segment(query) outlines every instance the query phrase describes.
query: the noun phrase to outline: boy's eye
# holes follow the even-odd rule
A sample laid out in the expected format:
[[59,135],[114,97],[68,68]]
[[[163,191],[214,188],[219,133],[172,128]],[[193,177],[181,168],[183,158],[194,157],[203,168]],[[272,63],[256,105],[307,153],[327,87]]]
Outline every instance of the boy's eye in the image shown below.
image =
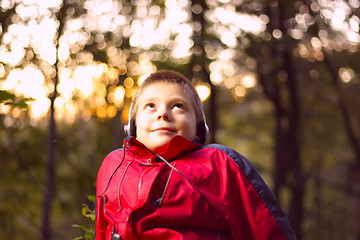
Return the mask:
[[145,105],[145,109],[146,108],[154,109],[155,108],[155,104],[151,103],[149,103]]
[[173,108],[182,109],[184,109],[184,105],[180,103],[176,103],[178,104],[175,104]]

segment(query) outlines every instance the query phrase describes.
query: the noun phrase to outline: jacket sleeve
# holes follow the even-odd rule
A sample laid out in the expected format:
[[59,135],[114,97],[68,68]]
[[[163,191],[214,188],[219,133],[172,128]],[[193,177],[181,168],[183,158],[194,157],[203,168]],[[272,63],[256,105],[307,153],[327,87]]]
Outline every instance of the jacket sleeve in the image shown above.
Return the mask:
[[95,226],[95,239],[98,240],[105,240],[107,224],[104,217],[104,201],[103,197],[100,196],[104,190],[104,180],[105,178],[104,169],[105,159],[98,173],[97,179],[96,190],[95,214],[96,223]]
[[112,178],[115,173],[121,165],[125,157],[125,151],[122,147],[121,149],[117,149],[108,154],[103,161],[100,168],[98,172],[96,187],[95,217],[96,218],[95,233],[95,240],[102,240],[109,239],[111,234],[112,229],[114,226],[114,220],[109,224],[108,219],[110,213],[105,211],[105,202],[107,201],[105,192],[108,188]]
[[211,145],[211,147],[216,148],[224,153],[230,167],[228,177],[229,175],[228,183],[230,224],[233,238],[238,239],[245,237],[248,239],[281,239],[296,240],[295,235],[286,217],[273,194],[266,184],[255,169],[246,158],[232,149],[221,145]]

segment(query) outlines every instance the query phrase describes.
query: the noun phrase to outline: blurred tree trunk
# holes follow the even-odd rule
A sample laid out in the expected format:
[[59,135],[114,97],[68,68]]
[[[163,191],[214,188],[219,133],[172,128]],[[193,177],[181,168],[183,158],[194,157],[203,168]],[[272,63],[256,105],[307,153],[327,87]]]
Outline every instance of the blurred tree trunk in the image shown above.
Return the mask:
[[302,240],[302,233],[301,229],[303,217],[304,197],[304,190],[305,180],[300,154],[301,143],[300,142],[300,113],[297,83],[294,74],[294,70],[292,66],[292,60],[289,52],[285,52],[283,55],[285,62],[285,70],[288,74],[287,86],[289,93],[290,101],[289,99],[290,104],[288,110],[288,130],[286,139],[287,147],[285,154],[286,159],[290,163],[290,167],[289,171],[291,175],[291,179],[289,183],[291,188],[292,194],[291,203],[290,201],[289,218],[290,222],[297,236],[298,240]]
[[[335,67],[328,53],[322,48],[322,53],[324,57],[323,63],[330,75],[331,82],[337,95],[338,99],[338,104],[343,118],[345,130],[347,136],[350,144],[354,152],[356,160],[354,164],[360,168],[360,137],[356,135],[356,130],[353,125],[351,119],[351,115],[346,103],[345,95],[341,86],[341,81],[339,78],[339,69]],[[318,37],[315,34],[319,32],[319,25],[314,24],[313,29],[314,29],[313,33],[314,37]],[[310,3],[309,9],[310,15],[316,19],[318,17],[316,13],[312,12],[311,5]],[[309,5],[306,0],[302,2],[306,5]]]
[[59,81],[58,62],[59,64],[58,58],[59,40],[63,32],[64,27],[65,23],[66,12],[69,7],[65,0],[63,5],[59,11],[56,15],[59,22],[58,34],[56,41],[56,61],[54,65],[56,74],[53,80],[54,88],[53,93],[49,96],[50,102],[50,112],[49,127],[48,150],[48,156],[47,175],[46,186],[44,194],[43,212],[42,225],[42,240],[48,240],[52,238],[51,229],[51,208],[54,196],[55,191],[56,159],[56,141],[57,137],[56,132],[55,107],[55,101],[58,94],[57,90],[57,86]]
[[53,93],[50,99],[51,103],[50,104],[50,114],[49,127],[48,150],[48,156],[47,175],[46,186],[44,196],[43,214],[42,227],[42,239],[45,240],[51,239],[51,228],[50,230],[51,223],[50,219],[51,211],[51,207],[55,190],[55,164],[56,166],[55,160],[56,130],[55,113],[55,109],[54,104],[56,97],[56,88],[58,80],[57,81],[58,76],[56,76],[54,80],[55,88]]
[[[331,82],[337,97],[338,106],[342,115],[344,125],[344,129],[350,146],[353,150],[355,159],[348,167],[347,182],[349,183],[353,183],[355,184],[350,184],[349,189],[344,191],[350,191],[353,198],[355,198],[357,203],[355,204],[354,209],[359,209],[360,203],[360,178],[359,174],[360,168],[360,136],[356,134],[356,129],[353,124],[352,119],[351,112],[348,107],[345,94],[341,84],[341,81],[339,77],[339,69],[335,66],[328,53],[322,48],[322,53],[324,57],[323,63],[328,72],[330,76]],[[360,211],[355,216],[354,223],[355,221],[355,225],[360,222]],[[314,27],[314,31],[315,33],[319,32],[319,26],[315,24]],[[310,14],[314,17],[318,16],[311,9],[309,6]],[[357,239],[360,240],[360,231],[358,228],[357,233]],[[305,0],[303,4],[308,4]]]
[[265,12],[269,17],[270,21],[268,25],[270,34],[275,30],[282,32],[282,37],[278,38],[273,37],[270,42],[253,42],[252,54],[258,62],[259,74],[259,81],[265,94],[272,103],[274,107],[274,117],[275,121],[274,138],[274,182],[273,191],[276,196],[281,200],[282,191],[289,187],[291,194],[289,202],[288,217],[291,224],[297,236],[298,240],[302,240],[302,234],[301,227],[303,219],[303,204],[305,180],[300,154],[301,150],[300,132],[301,128],[300,120],[301,116],[298,93],[299,91],[297,84],[296,73],[298,71],[294,66],[292,56],[292,46],[296,44],[287,34],[287,30],[285,23],[290,10],[284,8],[286,5],[281,2],[264,8]]
[[[343,91],[341,85],[341,80],[339,79],[338,70],[334,65],[331,60],[327,53],[323,50],[324,58],[324,63],[330,74],[332,84],[334,88],[338,98],[338,103],[342,116],[344,124],[345,131],[350,145],[353,150],[355,159],[348,167],[347,181],[350,185],[351,192],[354,192],[353,196],[356,200],[357,204],[355,204],[354,209],[359,209],[360,203],[360,174],[359,176],[360,168],[360,140],[356,134],[356,130],[352,124],[350,111],[348,109]],[[360,213],[359,210],[355,218],[355,223],[359,223],[360,219]],[[360,240],[360,231],[358,228],[357,233],[357,240]]]
[[0,14],[1,33],[0,37],[1,36],[5,33],[6,33],[9,26],[12,22],[11,23],[11,18],[16,12],[15,10],[18,4],[16,3],[14,3],[14,6],[10,9],[6,10],[8,11],[3,11],[3,9],[1,9]]
[[[272,81],[271,87],[274,91],[263,90],[269,92],[265,95],[272,101],[274,108],[274,117],[275,121],[274,138],[275,141],[274,146],[275,151],[274,158],[275,165],[274,174],[274,180],[273,193],[279,198],[282,190],[287,187],[290,187],[292,195],[290,202],[290,207],[288,216],[291,224],[299,240],[301,239],[301,227],[303,216],[303,210],[304,176],[302,169],[300,154],[300,148],[299,131],[300,127],[299,122],[299,116],[298,101],[295,96],[291,96],[291,94],[297,93],[296,81],[292,75],[288,75],[286,89],[282,89],[278,84],[278,80],[269,77],[260,73],[260,83],[264,89],[269,88],[269,81]],[[289,100],[281,99],[280,91],[286,91],[290,98]],[[291,64],[286,64],[283,69],[288,73],[292,68]],[[288,58],[287,54],[284,54],[284,59]],[[287,109],[285,105],[290,104]]]
[[342,115],[344,123],[345,130],[350,144],[353,150],[354,150],[354,154],[356,159],[356,165],[360,165],[360,145],[359,140],[355,133],[356,132],[353,126],[352,125],[350,113],[347,107],[343,92],[340,83],[342,81],[340,81],[337,69],[334,67],[329,57],[325,51],[323,51],[324,57],[324,63],[326,66],[330,74],[332,83],[337,94],[338,100],[338,104],[340,108]]
[[192,76],[200,78],[200,80],[208,83],[210,87],[211,93],[209,97],[208,112],[208,122],[211,127],[209,127],[209,136],[208,140],[211,144],[216,142],[217,123],[216,99],[217,91],[216,86],[213,85],[210,80],[209,69],[209,60],[206,55],[205,49],[204,49],[207,37],[206,31],[207,25],[204,15],[208,8],[206,1],[198,0],[191,1],[192,15],[192,22],[201,28],[195,30],[193,40],[194,41],[193,52],[192,58],[190,63]]
[[111,146],[109,150],[110,151],[111,151],[118,148],[122,145],[124,137],[126,137],[124,134],[124,124],[122,124],[121,117],[122,113],[122,109],[119,109],[117,112],[116,116],[112,119],[111,118],[112,134]]
[[[291,224],[297,236],[298,240],[302,240],[302,233],[301,229],[303,217],[303,208],[304,188],[305,182],[300,154],[301,143],[300,142],[300,124],[301,114],[299,104],[299,98],[298,94],[299,90],[297,85],[296,72],[298,70],[293,67],[293,60],[291,56],[291,44],[287,43],[286,40],[290,41],[290,38],[286,34],[288,30],[285,25],[287,18],[285,15],[286,11],[283,4],[280,2],[277,8],[278,22],[278,27],[283,34],[284,32],[284,37],[280,39],[276,50],[281,62],[280,67],[280,71],[286,73],[286,83],[284,88],[287,93],[283,104],[286,109],[286,120],[285,129],[285,146],[283,150],[280,154],[284,156],[279,158],[287,162],[281,162],[277,161],[276,169],[276,173],[282,176],[291,175],[281,180],[285,180],[289,185],[292,193],[288,217]],[[278,169],[285,170],[280,165],[283,164],[289,168],[284,171],[288,171],[288,174],[283,172],[278,172]],[[277,182],[274,184],[282,185],[282,183]],[[280,143],[284,143],[281,138]],[[275,189],[280,187],[275,185]]]

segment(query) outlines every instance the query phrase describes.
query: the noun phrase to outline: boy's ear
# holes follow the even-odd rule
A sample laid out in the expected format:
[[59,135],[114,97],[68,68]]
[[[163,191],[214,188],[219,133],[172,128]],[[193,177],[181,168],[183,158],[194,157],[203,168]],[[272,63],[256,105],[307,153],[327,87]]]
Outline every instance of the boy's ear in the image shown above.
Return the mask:
[[208,129],[207,125],[206,125],[205,121],[200,121],[197,126],[196,132],[196,136],[201,144],[203,145],[205,143],[207,135]]
[[135,118],[134,120],[133,118],[129,120],[128,125],[127,123],[124,127],[124,131],[127,136],[131,136],[136,137],[136,127]]
[[128,118],[128,122],[124,127],[124,131],[127,136],[132,136],[136,137],[136,130],[135,119],[131,117],[132,110],[134,106],[134,101],[133,101],[130,106],[129,111]]

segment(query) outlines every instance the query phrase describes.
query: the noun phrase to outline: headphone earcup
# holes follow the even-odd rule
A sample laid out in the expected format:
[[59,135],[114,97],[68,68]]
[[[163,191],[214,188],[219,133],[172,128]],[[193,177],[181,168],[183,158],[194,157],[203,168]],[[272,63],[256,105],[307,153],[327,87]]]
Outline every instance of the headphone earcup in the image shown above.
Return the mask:
[[207,125],[206,125],[205,121],[200,121],[197,126],[196,132],[196,136],[199,138],[199,142],[202,144],[204,144],[206,140],[208,129]]
[[135,119],[131,119],[124,127],[124,131],[127,136],[131,136],[136,137],[136,130]]

